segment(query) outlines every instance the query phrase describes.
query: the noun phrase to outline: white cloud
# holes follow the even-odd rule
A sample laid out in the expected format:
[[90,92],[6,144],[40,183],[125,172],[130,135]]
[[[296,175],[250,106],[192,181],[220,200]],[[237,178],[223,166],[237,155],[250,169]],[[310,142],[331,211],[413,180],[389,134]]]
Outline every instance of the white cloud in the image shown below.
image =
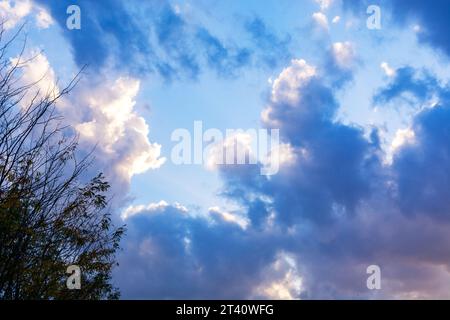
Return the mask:
[[320,5],[320,8],[322,11],[327,9],[332,5],[333,1],[334,0],[315,0],[316,3]]
[[[140,84],[138,80],[126,77],[120,77],[113,81],[102,79],[102,81],[93,83],[92,79],[82,78],[80,83],[73,90],[69,96],[63,96],[57,103],[57,107],[64,119],[64,123],[73,126],[79,134],[80,149],[87,152],[94,150],[95,163],[94,167],[104,172],[113,187],[113,190],[120,190],[122,196],[124,196],[133,176],[149,170],[158,168],[164,163],[165,159],[160,157],[160,145],[149,141],[149,127],[145,119],[137,114],[134,109]],[[32,49],[29,54],[25,54],[21,59],[22,63],[31,56],[33,59],[23,65],[20,82],[24,85],[36,83],[25,98],[24,103],[29,102],[38,91],[41,96],[48,94],[54,97],[62,90],[57,85],[57,78],[46,56]],[[11,63],[17,63],[19,58],[12,58]]]
[[391,68],[387,62],[382,62],[380,65],[380,66],[388,77],[392,77],[395,76],[395,69]]
[[36,23],[39,28],[44,29],[49,28],[54,22],[53,18],[51,16],[48,11],[44,8],[38,8],[38,12],[36,15]]
[[149,128],[144,118],[140,117],[133,109],[136,103],[135,98],[139,90],[140,84],[138,80],[126,77],[120,77],[112,83],[106,83],[91,90],[85,88],[81,93],[80,102],[87,104],[88,111],[91,115],[90,120],[74,125],[80,135],[80,141],[92,145],[97,145],[106,164],[114,166],[115,172],[126,181],[130,180],[132,176],[159,167],[164,163],[165,159],[160,157],[160,144],[152,143],[148,140]]
[[245,218],[237,214],[221,210],[219,207],[216,206],[208,208],[208,212],[213,218],[217,218],[224,222],[233,223],[237,225],[241,228],[245,230],[247,227],[249,223],[248,219]]
[[23,19],[31,14],[35,15],[36,26],[41,29],[45,29],[51,26],[54,22],[51,16],[48,11],[44,8],[35,4],[30,0],[2,0],[0,3],[0,19],[5,22],[3,25],[6,30],[12,29],[22,22]]
[[37,95],[40,99],[48,96],[51,98],[55,98],[60,92],[57,83],[55,73],[51,67],[47,57],[43,54],[36,50],[31,50],[29,53],[25,54],[21,57],[10,58],[11,67],[16,67],[20,74],[20,85],[25,86],[33,86],[27,91],[23,100],[21,100],[21,106],[24,107],[28,106],[31,101]]
[[321,12],[314,12],[312,16],[313,19],[318,26],[325,30],[329,30],[328,21],[326,15]]
[[282,102],[287,102],[293,105],[300,98],[299,93],[300,95],[299,89],[307,83],[316,75],[316,71],[315,67],[308,65],[305,60],[295,59],[291,61],[291,65],[283,70],[280,74],[277,79],[274,80],[272,87],[272,93],[271,98],[273,103]]
[[0,19],[5,22],[3,26],[7,30],[13,28],[26,16],[31,12],[32,8],[32,4],[30,0],[18,0],[14,1],[8,0],[2,0],[0,3]]
[[[156,203],[150,203],[147,205],[143,205],[129,206],[122,212],[121,217],[124,220],[136,215],[144,213],[150,214],[153,213],[163,212],[170,206],[166,201],[162,200]],[[184,206],[183,206],[178,203],[174,203],[172,206],[182,213],[188,213],[188,209]]]
[[351,68],[355,60],[356,54],[355,56],[355,51],[352,43],[348,42],[337,42],[333,43],[332,48],[333,59],[340,68],[347,69]]
[[299,273],[295,259],[295,258],[290,255],[285,253],[280,253],[274,263],[269,266],[265,271],[266,278],[254,291],[254,296],[257,298],[271,299],[276,300],[280,299],[285,300],[289,300],[298,299],[302,289],[302,279]]
[[415,33],[419,33],[422,32],[422,27],[420,25],[416,24],[413,26],[413,30]]
[[339,17],[341,16],[336,16],[332,19],[332,23],[336,24],[337,23],[339,22],[341,18]]
[[[261,161],[264,165],[270,167],[275,165],[270,163],[273,161],[277,161],[279,167],[291,165],[295,163],[297,159],[297,155],[293,147],[288,143],[281,143],[270,151],[268,155]],[[301,153],[303,154],[303,149]],[[276,156],[273,155],[276,153]]]
[[240,132],[236,132],[230,135],[227,135],[223,140],[215,142],[214,144],[209,147],[206,156],[206,168],[210,170],[214,170],[218,168],[218,166],[226,164],[233,164],[240,163],[240,161],[244,161],[246,163],[257,163],[257,158],[256,149],[257,137],[252,136],[251,132],[258,134],[256,130],[245,131],[243,130]]
[[386,157],[384,161],[385,164],[392,164],[393,160],[393,157],[398,150],[400,150],[403,145],[414,143],[415,139],[415,132],[410,128],[406,128],[404,129],[398,129],[387,151]]

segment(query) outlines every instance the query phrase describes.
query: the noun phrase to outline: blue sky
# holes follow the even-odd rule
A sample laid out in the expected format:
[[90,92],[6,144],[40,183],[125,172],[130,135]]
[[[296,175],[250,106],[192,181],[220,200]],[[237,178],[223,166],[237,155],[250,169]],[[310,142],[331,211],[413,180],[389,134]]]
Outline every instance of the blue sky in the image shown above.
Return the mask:
[[[450,175],[449,120],[450,44],[443,30],[450,30],[449,1],[352,1],[348,0],[256,1],[131,1],[105,0],[99,1],[1,0],[0,15],[7,20],[9,33],[26,21],[27,54],[41,51],[41,57],[23,72],[29,81],[44,73],[46,83],[63,85],[86,63],[83,78],[72,94],[61,102],[59,110],[80,135],[81,151],[97,146],[92,171],[103,171],[112,183],[116,221],[129,226],[114,278],[124,298],[424,298],[449,298],[450,267],[449,206]],[[175,165],[171,160],[171,133],[180,127],[191,130],[198,119],[206,129],[278,129],[287,155],[277,174],[270,178],[259,175],[259,165],[221,165],[212,170],[202,165]],[[366,289],[366,267],[373,264],[381,266],[383,289]],[[81,30],[69,30],[66,26],[68,5],[80,6]],[[380,6],[381,29],[369,29],[366,25],[368,5]]]

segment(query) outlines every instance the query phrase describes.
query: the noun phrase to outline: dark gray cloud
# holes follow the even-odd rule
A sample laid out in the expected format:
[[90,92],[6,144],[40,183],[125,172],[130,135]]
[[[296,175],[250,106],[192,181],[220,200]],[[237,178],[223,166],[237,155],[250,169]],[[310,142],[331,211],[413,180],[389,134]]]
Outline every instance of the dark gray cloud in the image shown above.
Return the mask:
[[450,221],[450,215],[450,162],[450,109],[449,100],[430,109],[423,110],[415,119],[412,129],[415,134],[415,142],[403,147],[395,159],[394,168],[398,178],[398,196],[399,204],[403,212],[408,215],[421,214],[430,217]]
[[201,299],[227,299],[246,298],[252,294],[252,290],[263,278],[262,269],[271,262],[275,255],[277,235],[242,230],[238,225],[219,219],[207,219],[203,217],[196,217],[174,205],[163,205],[155,208],[140,210],[137,215],[127,219],[128,236],[125,241],[119,269],[115,278],[121,289],[124,298],[137,298],[174,299],[178,298]]
[[[127,219],[130,230],[116,278],[123,289],[124,297],[143,298],[232,298],[271,297],[270,288],[290,287],[295,281],[289,277],[294,271],[302,280],[301,290],[289,290],[293,298],[449,298],[446,284],[450,279],[449,231],[450,165],[450,111],[447,88],[442,86],[430,87],[439,81],[429,78],[430,90],[439,94],[440,102],[435,107],[419,110],[411,127],[415,134],[414,142],[401,145],[394,155],[392,165],[382,164],[379,140],[376,129],[367,137],[361,128],[334,121],[338,105],[334,95],[333,81],[326,79],[326,73],[314,72],[304,61],[294,61],[275,81],[264,123],[269,129],[277,125],[282,129],[282,140],[293,147],[296,157],[294,163],[282,166],[278,174],[269,178],[260,175],[259,165],[237,165],[220,167],[224,183],[222,195],[239,204],[251,223],[245,229],[224,219],[205,218],[188,213],[176,206],[141,208],[136,215]],[[394,99],[406,91],[423,98],[421,76],[406,77],[400,90],[390,90],[405,76],[391,79],[379,92],[390,91],[389,99]],[[382,272],[382,291],[369,291],[366,286],[366,268],[373,264],[380,265]],[[295,267],[282,272],[286,281],[279,282],[279,276],[270,268],[283,252],[295,261]],[[416,70],[411,69],[410,75],[422,74]]]

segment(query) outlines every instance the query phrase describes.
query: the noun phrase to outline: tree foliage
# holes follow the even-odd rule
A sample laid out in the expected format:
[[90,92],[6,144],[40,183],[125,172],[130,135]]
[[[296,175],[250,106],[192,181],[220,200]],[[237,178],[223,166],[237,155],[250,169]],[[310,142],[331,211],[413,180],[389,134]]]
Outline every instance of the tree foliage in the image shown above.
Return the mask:
[[[63,119],[59,116],[56,107],[58,100],[71,91],[77,81],[78,76],[61,91],[51,90],[44,92],[39,89],[38,83],[22,84],[21,71],[30,61],[23,58],[25,41],[18,59],[11,60],[7,56],[12,43],[19,41],[18,33],[5,42],[3,28],[0,32],[0,299],[94,299],[117,298],[120,293],[111,283],[111,272],[116,263],[115,257],[124,228],[116,228],[112,222],[106,194],[109,187],[102,173],[83,183],[91,159],[88,155],[80,160],[76,157],[77,137],[68,133],[70,128],[62,126]],[[81,290],[69,290],[66,286],[68,265],[78,265],[81,269]]]

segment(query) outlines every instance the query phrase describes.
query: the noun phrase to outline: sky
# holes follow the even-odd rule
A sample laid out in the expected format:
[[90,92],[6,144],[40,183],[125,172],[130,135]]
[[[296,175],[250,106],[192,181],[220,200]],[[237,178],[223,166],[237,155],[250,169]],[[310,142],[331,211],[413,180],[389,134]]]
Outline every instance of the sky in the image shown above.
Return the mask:
[[[370,0],[225,1],[205,0],[174,1],[0,0],[0,13],[8,37],[23,26],[27,43],[24,56],[36,56],[23,71],[23,82],[39,80],[43,90],[56,86],[60,90],[82,69],[80,81],[70,94],[58,101],[58,111],[80,136],[80,154],[94,150],[95,159],[88,175],[102,170],[110,182],[115,223],[128,226],[113,278],[124,299],[385,299],[450,298],[450,43],[446,30],[450,30],[450,2],[443,0]],[[216,146],[201,164],[177,164],[173,156],[175,131],[185,129],[193,138],[198,120],[205,130],[215,129],[225,135],[226,129],[279,130],[279,170],[274,175],[263,175],[261,170],[271,158],[258,158],[254,163],[209,164],[221,151],[234,146],[255,155],[254,137],[244,132],[223,141],[214,141]],[[368,288],[368,266],[379,266],[382,287]],[[70,5],[79,7],[79,29],[68,27],[73,16]],[[21,43],[10,51],[11,62],[17,58]],[[373,5],[379,12],[374,25]]]

